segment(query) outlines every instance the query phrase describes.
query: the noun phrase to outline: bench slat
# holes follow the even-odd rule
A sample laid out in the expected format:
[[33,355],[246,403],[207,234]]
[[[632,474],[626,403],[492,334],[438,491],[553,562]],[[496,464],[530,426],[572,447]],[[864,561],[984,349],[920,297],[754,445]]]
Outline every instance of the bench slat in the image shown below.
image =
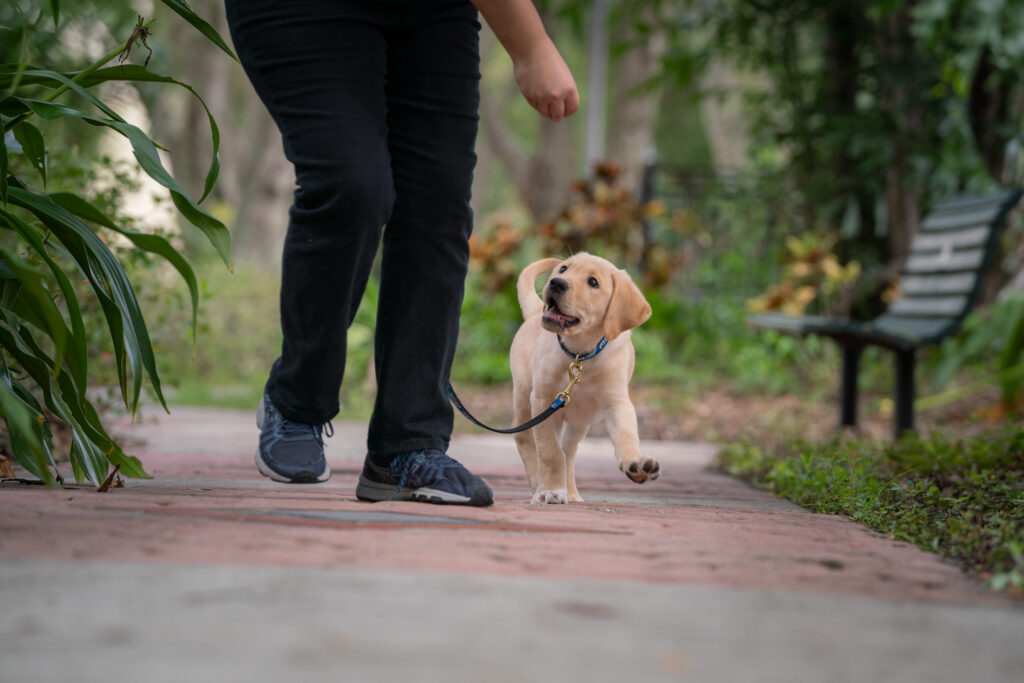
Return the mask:
[[881,333],[900,339],[905,339],[917,345],[935,342],[948,334],[950,330],[956,326],[957,321],[946,317],[933,318],[901,316],[888,312],[873,320],[871,324],[874,329]]
[[994,203],[989,205],[970,209],[971,210],[948,212],[932,212],[923,220],[921,227],[923,232],[938,232],[986,225],[992,223],[1002,210],[1002,203]]
[[962,251],[949,253],[911,254],[904,266],[904,273],[915,274],[938,273],[972,270],[978,270],[984,262],[985,254],[984,249],[971,249]]
[[983,195],[964,195],[954,198],[942,200],[934,205],[928,213],[943,213],[968,210],[991,204],[997,204],[1002,205],[1011,200],[1016,193],[1021,191],[1015,188],[999,192]]
[[880,345],[900,352],[939,342],[958,328],[971,308],[979,290],[979,272],[988,262],[995,239],[1004,223],[1006,214],[1024,193],[1020,188],[981,197],[963,197],[940,203],[924,219],[924,228],[915,237],[900,276],[901,298],[891,304],[888,311],[870,322],[818,316],[792,316],[776,313],[753,315],[747,319],[755,327],[800,335],[817,334],[833,338],[843,345]]
[[775,330],[792,334],[804,334],[816,327],[829,322],[827,318],[820,316],[802,316],[777,313],[761,313],[748,316],[748,322],[758,328]]
[[969,299],[965,294],[956,296],[946,296],[928,297],[924,296],[906,297],[893,301],[888,310],[894,315],[918,317],[922,316],[931,317],[959,317],[963,315],[969,303]]
[[977,274],[969,272],[946,275],[907,275],[900,278],[899,285],[900,292],[906,295],[971,294],[977,284]]
[[939,250],[946,248],[953,248],[953,249],[985,246],[992,230],[987,226],[978,226],[949,232],[931,233],[918,233],[913,239],[911,246],[911,251],[916,252]]

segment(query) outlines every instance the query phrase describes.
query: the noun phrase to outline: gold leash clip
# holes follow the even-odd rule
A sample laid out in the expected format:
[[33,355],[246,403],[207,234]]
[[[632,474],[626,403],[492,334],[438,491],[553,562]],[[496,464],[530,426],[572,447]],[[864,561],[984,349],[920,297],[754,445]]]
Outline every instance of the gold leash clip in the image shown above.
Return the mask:
[[570,400],[570,394],[575,385],[581,382],[582,373],[583,367],[581,362],[577,359],[572,362],[568,367],[569,383],[564,391],[560,392],[557,397],[564,399],[564,403],[568,404]]

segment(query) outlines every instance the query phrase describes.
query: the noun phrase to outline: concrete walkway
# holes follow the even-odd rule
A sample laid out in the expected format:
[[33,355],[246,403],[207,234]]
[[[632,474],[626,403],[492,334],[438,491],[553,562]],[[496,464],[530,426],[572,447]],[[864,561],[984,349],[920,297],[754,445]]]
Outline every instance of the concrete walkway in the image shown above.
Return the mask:
[[172,415],[120,428],[154,477],[100,495],[86,488],[48,490],[14,484],[0,485],[0,681],[112,681],[447,680],[528,681],[546,679],[613,681],[1024,681],[1024,609],[931,555],[835,516],[815,515],[707,469],[714,446],[650,441],[644,451],[662,460],[662,479],[638,487],[617,471],[606,440],[586,441],[579,451],[577,479],[585,504],[533,507],[512,439],[504,436],[456,436],[450,453],[486,478],[497,492],[496,506],[480,509],[401,503],[362,504],[353,497],[364,450],[364,425],[341,424],[327,446],[333,479],[317,486],[281,485],[260,477],[251,461],[257,435],[251,413],[177,408]]

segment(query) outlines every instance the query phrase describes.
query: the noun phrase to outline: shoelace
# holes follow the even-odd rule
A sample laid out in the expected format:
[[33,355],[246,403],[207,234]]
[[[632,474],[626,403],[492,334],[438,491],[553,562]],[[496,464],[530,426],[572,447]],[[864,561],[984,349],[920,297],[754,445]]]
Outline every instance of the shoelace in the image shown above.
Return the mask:
[[398,474],[400,469],[399,480],[395,493],[392,497],[392,501],[400,494],[412,472],[413,467],[418,465],[420,474],[432,477],[441,473],[444,468],[455,461],[449,456],[441,451],[417,451],[397,456],[389,463],[389,468],[392,474]]
[[321,448],[323,445],[323,436],[325,435],[329,438],[334,435],[334,428],[330,421],[322,425],[318,425],[295,422],[281,417],[278,426],[281,434],[286,435],[292,434],[299,435],[303,435],[311,433]]

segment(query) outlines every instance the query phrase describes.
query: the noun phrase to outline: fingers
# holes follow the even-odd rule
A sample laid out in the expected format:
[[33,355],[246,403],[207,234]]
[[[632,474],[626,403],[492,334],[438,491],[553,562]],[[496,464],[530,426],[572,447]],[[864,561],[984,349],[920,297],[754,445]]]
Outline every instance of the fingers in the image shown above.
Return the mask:
[[570,116],[576,112],[579,108],[580,101],[578,91],[574,88],[566,99],[565,102],[565,116]]
[[554,121],[558,121],[565,115],[565,102],[560,98],[551,102],[548,106],[546,116]]
[[579,107],[579,96],[574,79],[569,69],[553,44],[548,41],[540,44],[536,50],[514,60],[514,73],[521,92],[534,109],[544,117],[557,121],[576,112]]
[[542,115],[554,121],[558,121],[575,113],[579,107],[579,96],[577,90],[573,89],[565,95],[536,98],[527,98],[532,107]]
[[569,71],[554,45],[549,44],[550,50],[541,50],[540,55],[531,55],[514,61],[515,77],[520,91],[529,103],[540,115],[553,121],[558,121],[577,112],[580,108],[580,94]]

